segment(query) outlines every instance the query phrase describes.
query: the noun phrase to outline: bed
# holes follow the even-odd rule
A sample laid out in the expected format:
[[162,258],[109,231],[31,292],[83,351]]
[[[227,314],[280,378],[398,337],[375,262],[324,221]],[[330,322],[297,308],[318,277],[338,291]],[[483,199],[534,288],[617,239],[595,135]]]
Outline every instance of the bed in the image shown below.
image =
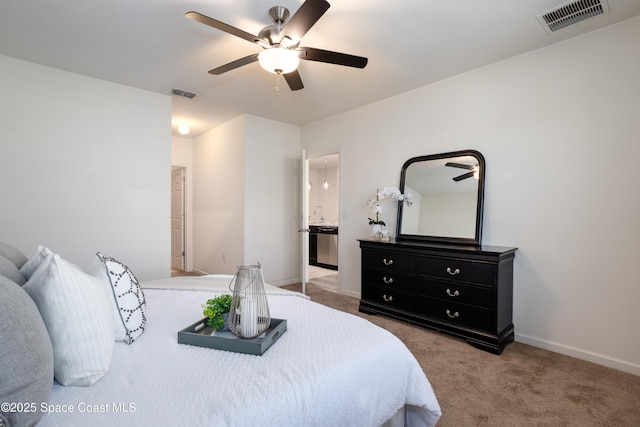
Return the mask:
[[436,397],[422,369],[403,343],[390,333],[361,318],[318,304],[301,294],[266,285],[271,318],[287,319],[287,331],[261,356],[250,355],[179,344],[176,333],[202,318],[202,304],[210,297],[229,292],[228,287],[231,276],[215,275],[202,277],[183,277],[141,283],[146,307],[144,332],[128,345],[120,341],[114,344],[108,372],[90,386],[64,386],[55,380],[47,402],[36,405],[41,417],[37,426],[89,425],[93,426],[138,425],[243,426],[378,426],[383,425],[434,426],[441,414]]

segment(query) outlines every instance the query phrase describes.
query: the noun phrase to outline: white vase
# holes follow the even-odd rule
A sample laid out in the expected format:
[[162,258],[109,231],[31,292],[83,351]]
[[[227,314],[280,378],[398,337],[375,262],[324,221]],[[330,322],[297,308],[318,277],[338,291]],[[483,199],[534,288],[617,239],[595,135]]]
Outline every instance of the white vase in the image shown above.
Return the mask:
[[376,239],[380,239],[382,236],[382,225],[380,224],[372,224],[371,227],[372,236]]

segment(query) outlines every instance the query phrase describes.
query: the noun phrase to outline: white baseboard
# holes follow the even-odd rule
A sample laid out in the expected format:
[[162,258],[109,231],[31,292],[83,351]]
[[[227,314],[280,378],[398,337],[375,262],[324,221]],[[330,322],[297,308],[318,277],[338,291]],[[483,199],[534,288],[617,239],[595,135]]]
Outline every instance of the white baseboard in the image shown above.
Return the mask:
[[276,287],[280,287],[293,284],[300,283],[300,279],[298,278],[292,278],[294,279],[289,279],[281,281],[275,282],[267,282],[268,284]]
[[572,357],[615,369],[635,375],[640,377],[640,365],[635,364],[603,355],[590,352],[585,350],[530,336],[530,335],[515,333],[515,341]]
[[360,293],[358,292],[347,290],[342,290],[338,289],[338,293],[354,298],[355,298],[359,300],[361,297]]

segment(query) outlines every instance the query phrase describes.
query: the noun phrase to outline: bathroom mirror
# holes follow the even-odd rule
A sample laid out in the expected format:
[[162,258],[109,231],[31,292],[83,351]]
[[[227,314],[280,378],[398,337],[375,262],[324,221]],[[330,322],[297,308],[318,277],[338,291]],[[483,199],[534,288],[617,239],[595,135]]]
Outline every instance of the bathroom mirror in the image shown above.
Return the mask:
[[400,189],[403,194],[412,193],[411,204],[399,203],[398,208],[396,240],[416,240],[438,243],[448,243],[479,246],[481,242],[485,162],[480,152],[473,150],[460,151],[415,157],[406,161],[401,170]]

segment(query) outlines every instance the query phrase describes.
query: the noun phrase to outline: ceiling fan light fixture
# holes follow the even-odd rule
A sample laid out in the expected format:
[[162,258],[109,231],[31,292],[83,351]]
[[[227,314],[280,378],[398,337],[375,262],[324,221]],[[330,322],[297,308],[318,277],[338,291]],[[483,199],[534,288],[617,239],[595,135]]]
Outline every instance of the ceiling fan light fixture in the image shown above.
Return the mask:
[[297,51],[279,47],[275,47],[267,49],[260,52],[258,56],[258,60],[262,68],[269,72],[276,74],[287,74],[297,69],[300,61],[300,59]]

